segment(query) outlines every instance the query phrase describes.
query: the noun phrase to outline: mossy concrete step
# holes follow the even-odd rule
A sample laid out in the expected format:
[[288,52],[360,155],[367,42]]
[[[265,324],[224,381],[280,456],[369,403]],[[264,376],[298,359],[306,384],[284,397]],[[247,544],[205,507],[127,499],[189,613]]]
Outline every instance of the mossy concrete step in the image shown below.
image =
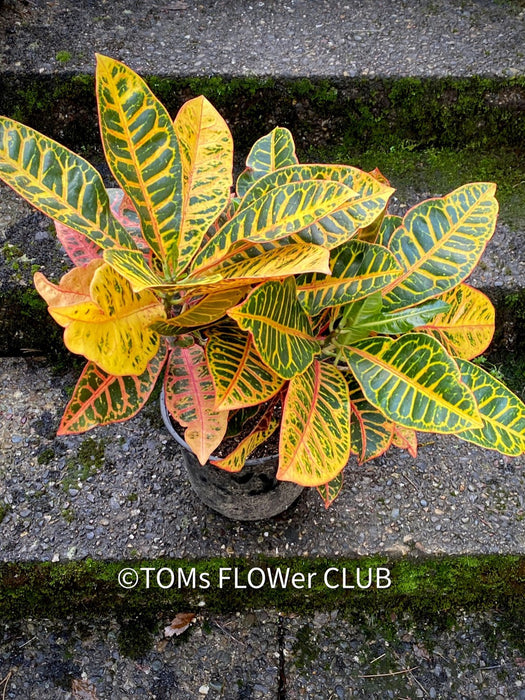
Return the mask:
[[243,523],[227,520],[202,505],[193,494],[183,469],[180,451],[163,426],[157,402],[150,403],[136,418],[76,436],[56,437],[56,430],[78,372],[57,376],[50,367],[34,359],[5,358],[0,360],[0,513],[0,561],[52,561],[145,558],[207,559],[219,556],[350,557],[366,555],[399,556],[404,555],[525,554],[525,457],[511,459],[448,436],[421,435],[417,459],[395,448],[379,459],[359,466],[353,458],[345,470],[345,483],[339,499],[326,511],[315,489],[308,489],[287,513],[270,521]]
[[453,0],[407,0],[392,5],[368,0],[356,4],[336,0],[238,3],[169,1],[145,7],[122,0],[101,7],[96,4],[35,0],[27,5],[7,1],[0,11],[0,112],[20,119],[75,148],[98,149],[93,76],[96,50],[122,60],[145,76],[173,114],[187,97],[204,92],[228,119],[239,147],[245,151],[256,137],[278,124],[291,128],[302,148],[312,144],[395,145],[405,140],[455,147],[468,144],[523,146],[525,131],[525,60],[522,43],[525,15],[522,3],[467,0],[459,5]]

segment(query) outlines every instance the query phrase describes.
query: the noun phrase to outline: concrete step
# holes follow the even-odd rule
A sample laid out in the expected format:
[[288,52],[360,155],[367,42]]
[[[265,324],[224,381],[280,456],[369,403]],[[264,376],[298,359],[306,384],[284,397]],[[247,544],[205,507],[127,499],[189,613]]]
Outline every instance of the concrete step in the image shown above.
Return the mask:
[[[280,615],[274,611],[257,611],[241,616],[235,614],[209,615],[200,611],[189,630],[180,637],[164,638],[163,629],[172,619],[168,614],[159,620],[160,629],[151,635],[153,647],[143,651],[139,645],[151,636],[143,621],[140,636],[128,620],[123,631],[115,619],[89,623],[84,620],[8,622],[0,639],[0,687],[6,700],[18,700],[134,697],[223,700],[278,700],[308,698],[319,700],[349,700],[354,697],[382,700],[389,698],[440,698],[444,700],[488,698],[525,699],[525,672],[518,634],[502,613],[466,614],[426,623],[407,617],[381,620],[373,616],[364,616],[359,622],[346,619],[340,611]],[[123,652],[132,648],[138,658],[128,659]]]
[[56,431],[77,373],[56,377],[48,366],[33,359],[3,358],[0,362],[0,423],[0,502],[3,518],[0,527],[0,562],[111,560],[131,558],[211,559],[220,556],[249,558],[253,556],[338,559],[364,556],[525,554],[525,457],[511,459],[448,436],[421,435],[417,459],[393,447],[385,456],[360,466],[352,459],[344,471],[344,491],[327,511],[315,490],[307,489],[288,513],[271,521],[244,523],[226,520],[200,503],[193,494],[182,465],[180,451],[161,422],[157,403],[150,404],[136,418],[76,436],[56,437]]
[[282,3],[255,1],[251,3],[176,0],[141,6],[125,0],[107,4],[36,0],[26,4],[7,1],[0,11],[0,113],[9,114],[74,147],[91,151],[99,148],[93,86],[94,53],[98,51],[122,60],[145,76],[173,113],[187,97],[203,92],[228,119],[239,148],[246,150],[256,137],[278,124],[291,128],[301,149],[313,144],[394,145],[407,139],[441,146],[482,145],[523,147],[525,132],[525,59],[522,48],[525,14],[522,3],[466,0],[459,5],[453,0],[410,0],[394,3],[322,1],[292,0]]

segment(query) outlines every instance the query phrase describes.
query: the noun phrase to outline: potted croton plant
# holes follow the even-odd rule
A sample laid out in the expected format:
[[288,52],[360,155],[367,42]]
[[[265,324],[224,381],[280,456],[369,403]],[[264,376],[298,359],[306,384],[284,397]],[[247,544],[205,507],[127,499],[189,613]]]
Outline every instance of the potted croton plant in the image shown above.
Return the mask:
[[[402,218],[386,213],[393,190],[378,171],[368,173],[347,165],[299,164],[290,131],[279,127],[256,142],[232,191],[232,137],[224,120],[203,96],[186,102],[173,120],[142,79],[120,62],[98,55],[96,81],[101,133],[108,164],[120,188],[106,190],[97,171],[83,159],[32,129],[4,117],[0,122],[0,178],[56,222],[57,233],[75,267],[56,284],[37,272],[34,280],[54,319],[64,327],[65,346],[88,359],[59,427],[59,434],[81,433],[97,426],[129,419],[143,407],[157,382],[162,380],[164,416],[192,452],[205,482],[211,473],[235,474],[240,485],[245,464],[272,438],[267,452],[279,456],[268,481],[288,487],[288,501],[304,486],[317,488],[328,507],[341,489],[343,469],[353,454],[360,463],[382,455],[392,444],[416,455],[416,431],[446,433],[510,456],[525,452],[525,406],[503,384],[471,361],[488,347],[494,330],[494,307],[485,295],[465,283],[494,231],[498,208],[494,183],[470,183],[444,196],[419,203]],[[237,434],[237,443],[225,450],[229,439]],[[259,508],[255,518],[270,513]]]

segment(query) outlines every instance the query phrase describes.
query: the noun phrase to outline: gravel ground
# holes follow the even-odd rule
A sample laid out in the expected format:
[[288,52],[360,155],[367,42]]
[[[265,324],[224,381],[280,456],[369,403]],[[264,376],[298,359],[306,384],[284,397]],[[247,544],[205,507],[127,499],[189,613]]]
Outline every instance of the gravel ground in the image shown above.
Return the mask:
[[156,404],[128,422],[97,429],[81,436],[54,437],[67,397],[66,387],[74,385],[74,375],[55,377],[46,365],[32,359],[3,358],[0,362],[0,501],[5,515],[0,525],[0,560],[6,561],[144,557],[211,557],[223,554],[244,556],[259,552],[267,555],[348,556],[377,553],[400,554],[525,553],[525,458],[509,459],[450,437],[423,436],[417,459],[394,448],[388,455],[361,466],[352,461],[346,469],[344,491],[332,507],[326,511],[315,490],[307,490],[287,513],[273,520],[245,524],[230,521],[204,507],[192,493],[182,468],[178,448],[160,422]]
[[[337,611],[306,616],[280,616],[275,612],[258,611],[239,616],[197,617],[191,628],[178,638],[164,640],[162,631],[156,637],[153,648],[135,661],[124,657],[118,647],[119,627],[115,621],[84,622],[80,621],[49,622],[45,620],[8,623],[0,636],[0,692],[5,700],[93,700],[147,698],[162,700],[264,700],[347,700],[354,697],[372,700],[431,698],[446,700],[525,699],[525,660],[495,612],[474,616],[460,615],[451,629],[413,622],[409,619],[386,621],[369,618],[357,627],[344,620]],[[169,619],[160,621],[162,629]]]
[[125,61],[138,71],[169,75],[206,75],[210,74],[300,76],[431,76],[484,74],[510,76],[525,72],[525,56],[522,51],[525,14],[523,2],[498,2],[494,0],[435,0],[384,2],[365,0],[355,3],[325,0],[316,3],[305,0],[235,2],[231,0],[166,0],[153,4],[118,0],[93,2],[73,0],[34,0],[24,3],[7,0],[2,11],[5,26],[0,29],[0,69],[18,72],[52,73],[75,70],[93,72],[95,50]]

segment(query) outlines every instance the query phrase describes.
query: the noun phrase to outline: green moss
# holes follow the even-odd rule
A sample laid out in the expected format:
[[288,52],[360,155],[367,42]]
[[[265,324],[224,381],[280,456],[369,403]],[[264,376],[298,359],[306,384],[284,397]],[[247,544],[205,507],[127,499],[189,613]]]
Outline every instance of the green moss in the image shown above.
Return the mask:
[[[299,144],[337,145],[364,150],[375,148],[387,149],[409,143],[419,147],[472,148],[496,149],[501,147],[522,148],[525,141],[525,116],[521,106],[525,92],[525,80],[521,78],[453,78],[431,79],[400,78],[396,79],[366,78],[320,79],[233,78],[224,76],[204,78],[170,78],[149,75],[148,82],[173,115],[186,99],[203,93],[221,111],[231,126],[238,152],[245,153],[255,139],[278,124],[291,129]],[[87,153],[100,153],[93,75],[27,77],[11,75],[0,79],[0,112],[26,123],[78,150],[83,146]]]
[[55,57],[58,62],[64,64],[66,64],[71,61],[72,55],[69,51],[63,50],[58,52],[57,52]]
[[42,465],[46,465],[50,463],[53,459],[55,455],[55,451],[51,448],[44,448],[38,455],[37,462]]
[[319,650],[314,638],[312,631],[309,625],[304,625],[298,629],[292,649],[293,653],[293,664],[299,669],[305,669],[319,657]]
[[63,490],[67,493],[69,489],[78,487],[79,483],[84,481],[98,472],[104,464],[105,440],[98,441],[92,438],[87,438],[80,445],[75,459],[68,460],[66,467],[66,472],[61,482]]
[[5,503],[0,503],[0,525],[8,513],[11,509],[10,505]]

